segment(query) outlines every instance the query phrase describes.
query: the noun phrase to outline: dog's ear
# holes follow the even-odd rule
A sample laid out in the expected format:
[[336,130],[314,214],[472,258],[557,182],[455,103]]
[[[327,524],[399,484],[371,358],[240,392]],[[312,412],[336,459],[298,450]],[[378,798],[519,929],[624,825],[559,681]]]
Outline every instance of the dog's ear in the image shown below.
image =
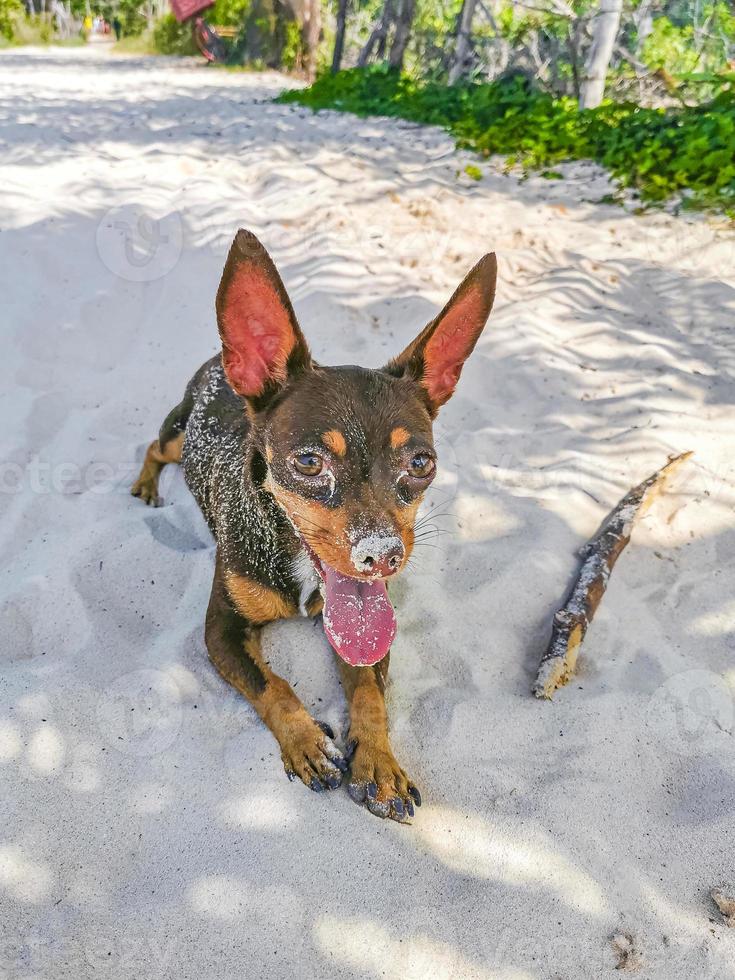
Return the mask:
[[483,257],[465,278],[442,311],[397,358],[389,363],[386,370],[399,376],[409,376],[420,382],[424,389],[432,416],[453,394],[464,362],[472,351],[491,311],[495,294],[497,267],[495,253]]
[[251,232],[240,229],[230,249],[216,298],[216,308],[218,327],[222,342],[224,371],[230,385],[239,395],[256,400],[275,392],[287,379],[311,365],[310,353],[282,281],[272,260],[263,246]]

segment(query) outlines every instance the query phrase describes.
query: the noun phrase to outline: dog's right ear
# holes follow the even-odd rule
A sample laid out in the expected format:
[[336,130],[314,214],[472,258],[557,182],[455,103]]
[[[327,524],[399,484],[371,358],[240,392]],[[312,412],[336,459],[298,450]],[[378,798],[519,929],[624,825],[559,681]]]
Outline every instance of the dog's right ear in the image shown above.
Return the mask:
[[274,392],[290,378],[311,366],[311,356],[282,281],[270,256],[254,234],[241,229],[237,234],[230,249],[216,297],[217,322],[223,349],[223,366],[229,385],[241,396],[257,400]]

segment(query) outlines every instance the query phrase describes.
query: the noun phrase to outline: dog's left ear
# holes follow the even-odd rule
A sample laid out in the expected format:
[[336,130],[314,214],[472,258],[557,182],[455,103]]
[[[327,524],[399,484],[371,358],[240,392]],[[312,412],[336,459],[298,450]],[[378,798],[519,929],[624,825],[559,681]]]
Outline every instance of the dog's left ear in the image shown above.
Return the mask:
[[291,376],[311,366],[310,353],[282,281],[270,256],[254,234],[241,229],[237,234],[229,252],[216,298],[217,321],[223,349],[223,366],[228,382],[237,393],[249,399],[261,399],[276,391]]
[[442,311],[401,354],[386,366],[388,371],[399,376],[409,376],[420,382],[425,391],[431,413],[434,417],[439,409],[453,394],[465,360],[473,350],[493,306],[497,274],[496,254],[492,253],[483,257],[465,278]]

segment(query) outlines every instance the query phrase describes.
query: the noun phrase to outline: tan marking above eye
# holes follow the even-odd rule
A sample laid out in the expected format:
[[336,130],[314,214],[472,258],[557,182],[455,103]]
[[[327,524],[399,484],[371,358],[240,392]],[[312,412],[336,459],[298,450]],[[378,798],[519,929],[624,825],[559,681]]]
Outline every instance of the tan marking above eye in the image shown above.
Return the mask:
[[404,426],[398,426],[391,431],[390,440],[391,447],[394,449],[399,449],[406,445],[410,438],[410,433]]
[[266,459],[269,464],[272,462],[273,456],[273,450],[270,445],[266,445],[265,451]]
[[322,441],[332,452],[341,457],[345,456],[347,449],[346,441],[343,433],[335,429],[326,431],[322,435]]

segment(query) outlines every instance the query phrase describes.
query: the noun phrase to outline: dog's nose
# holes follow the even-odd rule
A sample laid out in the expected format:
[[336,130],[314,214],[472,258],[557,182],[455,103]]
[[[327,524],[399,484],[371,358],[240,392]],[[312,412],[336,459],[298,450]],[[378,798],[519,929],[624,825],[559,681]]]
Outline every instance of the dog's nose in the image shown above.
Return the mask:
[[352,563],[358,572],[383,577],[388,577],[398,571],[401,565],[405,554],[405,550],[402,540],[397,536],[386,536],[374,535],[363,538],[352,547],[351,557]]

